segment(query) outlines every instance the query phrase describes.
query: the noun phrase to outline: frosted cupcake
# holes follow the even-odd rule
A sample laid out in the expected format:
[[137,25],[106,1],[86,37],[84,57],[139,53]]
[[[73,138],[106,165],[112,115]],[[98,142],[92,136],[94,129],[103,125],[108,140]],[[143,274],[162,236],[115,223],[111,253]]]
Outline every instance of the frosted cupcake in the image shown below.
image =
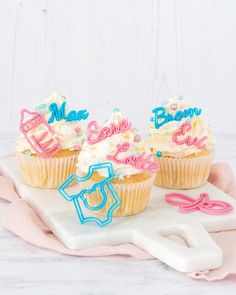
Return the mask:
[[[159,167],[158,163],[154,161],[150,150],[136,130],[131,125],[128,120],[123,118],[120,111],[116,108],[109,119],[102,128],[98,126],[97,122],[93,121],[88,126],[87,140],[84,144],[81,152],[78,157],[77,172],[80,176],[87,174],[89,165],[111,161],[115,173],[115,177],[112,182],[116,192],[121,200],[121,204],[114,213],[113,216],[125,216],[137,214],[143,211],[147,206],[153,183],[155,174]],[[103,180],[106,176],[102,171],[94,174],[91,179],[86,185],[90,187],[96,182]],[[100,204],[101,200],[100,194],[94,192],[88,199],[89,204],[93,206]],[[109,199],[104,208],[100,209],[97,213],[102,215],[106,213],[113,200]]]
[[[21,133],[18,138],[16,144],[16,153],[18,160],[21,174],[25,183],[33,187],[46,188],[56,188],[68,177],[76,171],[76,167],[77,157],[84,141],[84,137],[78,117],[75,111],[69,112],[66,103],[66,98],[58,93],[54,93],[43,102],[36,105],[33,112],[25,110],[22,111]],[[27,125],[23,122],[26,116],[30,118]],[[84,119],[89,115],[84,110]]]
[[201,108],[192,107],[181,98],[172,98],[162,103],[162,106],[154,109],[149,128],[150,132],[150,136],[145,140],[158,160],[160,168],[155,180],[155,184],[162,187],[177,189],[189,189],[201,186],[207,181],[214,153],[214,138],[209,126],[203,117]]

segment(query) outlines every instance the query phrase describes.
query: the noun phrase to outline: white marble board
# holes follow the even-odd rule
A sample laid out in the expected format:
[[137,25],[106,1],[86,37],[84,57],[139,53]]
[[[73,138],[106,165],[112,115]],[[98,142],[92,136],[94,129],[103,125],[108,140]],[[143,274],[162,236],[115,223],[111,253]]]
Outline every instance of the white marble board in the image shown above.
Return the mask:
[[[75,249],[81,249],[103,245],[115,245],[125,243],[132,243],[143,249],[149,253],[177,270],[184,272],[190,272],[200,270],[218,268],[223,262],[223,256],[221,250],[212,239],[208,232],[236,229],[236,209],[231,213],[223,215],[208,215],[201,212],[185,213],[180,213],[176,206],[168,205],[164,200],[164,195],[171,191],[153,186],[151,198],[148,208],[140,215],[129,217],[122,217],[114,218],[112,223],[103,228],[98,227],[96,224],[88,223],[81,225],[77,216],[72,202],[68,202],[62,198],[56,190],[31,188],[23,183],[17,167],[17,163],[15,157],[7,157],[0,159],[0,170],[1,174],[11,179],[21,197],[28,202],[52,231],[68,248]],[[215,199],[224,200],[230,202],[235,209],[236,207],[236,201],[209,183],[203,187],[183,192],[197,198],[201,192],[207,192]],[[188,245],[188,247],[179,244],[167,238],[168,235],[176,235],[184,238]]]

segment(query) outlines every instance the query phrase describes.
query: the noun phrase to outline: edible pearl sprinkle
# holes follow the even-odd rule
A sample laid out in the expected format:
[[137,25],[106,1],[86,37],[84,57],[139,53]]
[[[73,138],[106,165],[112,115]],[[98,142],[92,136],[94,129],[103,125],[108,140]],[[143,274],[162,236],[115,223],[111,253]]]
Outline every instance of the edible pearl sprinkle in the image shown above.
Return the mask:
[[134,140],[134,142],[140,142],[141,140],[141,136],[139,135],[135,135]]
[[177,103],[176,105],[175,103],[170,106],[170,107],[172,110],[176,110],[177,108]]
[[161,151],[157,151],[156,155],[157,157],[161,157],[162,156],[162,152]]

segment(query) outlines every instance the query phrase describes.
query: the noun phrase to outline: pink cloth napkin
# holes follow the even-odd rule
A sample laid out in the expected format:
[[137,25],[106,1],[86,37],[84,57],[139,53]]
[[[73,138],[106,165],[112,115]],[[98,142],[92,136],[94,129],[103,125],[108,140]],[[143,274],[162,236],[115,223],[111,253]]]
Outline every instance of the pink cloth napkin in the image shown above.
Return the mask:
[[[63,254],[82,256],[94,256],[126,255],[134,257],[137,259],[153,259],[152,256],[141,249],[131,244],[126,244],[115,246],[103,246],[82,250],[75,251],[67,248],[61,243],[40,219],[37,215],[27,203],[21,199],[15,191],[12,183],[10,180],[0,176],[0,198],[10,201],[11,203],[8,207],[3,217],[3,226],[23,239],[36,246],[56,251]],[[196,279],[204,279],[210,281],[223,279],[229,275],[236,275],[236,230],[228,231],[213,233],[211,235],[218,245],[222,248],[224,255],[224,263],[222,267],[213,270],[201,271],[188,274],[190,276]],[[224,163],[218,163],[212,165],[209,181],[234,198],[236,198],[236,184],[234,176],[228,165]]]

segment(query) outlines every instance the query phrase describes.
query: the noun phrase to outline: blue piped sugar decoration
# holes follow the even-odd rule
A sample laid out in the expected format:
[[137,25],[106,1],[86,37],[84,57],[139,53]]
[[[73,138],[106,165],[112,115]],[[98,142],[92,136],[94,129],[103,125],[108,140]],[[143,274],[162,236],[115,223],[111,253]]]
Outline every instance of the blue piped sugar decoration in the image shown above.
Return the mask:
[[[89,166],[87,175],[81,177],[75,174],[73,174],[67,179],[59,186],[58,191],[67,201],[73,201],[79,219],[82,224],[89,222],[95,223],[99,226],[102,227],[112,222],[112,216],[114,211],[121,203],[120,199],[116,193],[114,187],[111,182],[115,176],[113,168],[111,162],[106,162],[102,163],[96,164]],[[92,178],[93,173],[98,171],[104,168],[107,172],[107,177],[100,181],[95,183],[91,188],[87,189],[83,189],[76,194],[69,195],[66,189],[71,183],[75,181],[79,183],[84,182]],[[91,211],[95,213],[106,205],[108,193],[113,200],[111,205],[108,209],[105,218],[101,219],[100,217],[94,216],[90,216],[86,211],[86,216],[83,211],[83,207],[85,207]],[[101,197],[102,195],[102,200],[100,204],[96,206],[90,206],[85,196],[90,194],[96,191],[97,188],[100,192]]]

